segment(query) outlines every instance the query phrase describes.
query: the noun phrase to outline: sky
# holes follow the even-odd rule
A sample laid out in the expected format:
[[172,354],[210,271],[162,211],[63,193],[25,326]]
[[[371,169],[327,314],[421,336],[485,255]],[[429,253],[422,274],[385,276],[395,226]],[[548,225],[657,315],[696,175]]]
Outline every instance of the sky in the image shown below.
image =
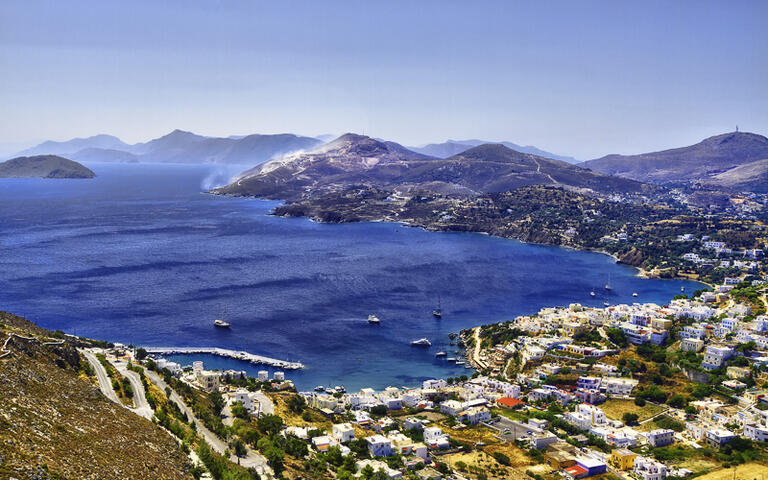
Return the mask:
[[69,1],[3,0],[0,4],[0,141],[5,147],[108,133],[132,143],[158,137],[177,128],[211,136],[290,132],[305,135],[336,134],[351,131],[412,145],[470,138],[534,145],[555,153],[588,159],[611,153],[638,153],[691,144],[712,135],[736,129],[768,135],[768,2],[762,1],[496,1],[235,1]]

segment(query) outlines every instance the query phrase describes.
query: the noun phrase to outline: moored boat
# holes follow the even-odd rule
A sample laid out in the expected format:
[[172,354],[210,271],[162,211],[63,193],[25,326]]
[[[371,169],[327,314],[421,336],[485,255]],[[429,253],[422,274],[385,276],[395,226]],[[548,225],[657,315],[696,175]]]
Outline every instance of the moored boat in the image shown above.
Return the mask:
[[409,343],[413,346],[424,346],[426,347],[431,346],[431,342],[426,338],[419,338],[421,339],[414,340]]

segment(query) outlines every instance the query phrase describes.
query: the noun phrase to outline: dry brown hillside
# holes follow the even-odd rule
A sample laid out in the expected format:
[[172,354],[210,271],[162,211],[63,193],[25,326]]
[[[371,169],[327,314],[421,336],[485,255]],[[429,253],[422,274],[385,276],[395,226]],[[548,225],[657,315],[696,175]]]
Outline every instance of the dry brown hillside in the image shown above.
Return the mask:
[[71,339],[61,340],[61,336],[40,328],[18,317],[0,311],[0,348],[12,332],[33,340],[11,336],[0,360],[0,479],[97,479],[101,480],[136,479],[191,479],[187,458],[169,435],[150,422],[107,400],[93,383],[79,373],[80,357]]

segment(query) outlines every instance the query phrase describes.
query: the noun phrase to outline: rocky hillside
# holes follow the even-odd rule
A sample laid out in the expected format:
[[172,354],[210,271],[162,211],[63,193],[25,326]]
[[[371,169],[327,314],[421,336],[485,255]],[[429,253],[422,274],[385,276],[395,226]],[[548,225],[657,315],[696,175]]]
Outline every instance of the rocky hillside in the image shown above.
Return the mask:
[[676,184],[690,182],[703,182],[736,167],[760,160],[768,158],[768,138],[753,133],[733,132],[708,138],[697,144],[690,146],[662,151],[635,155],[611,155],[579,164],[594,171],[609,175],[616,175],[641,181],[662,184]]
[[768,158],[735,167],[718,174],[712,176],[702,182],[705,187],[735,191],[748,191],[757,193],[768,194]]
[[54,155],[38,155],[40,156],[19,157],[0,163],[0,178],[44,178],[67,179],[85,179],[95,177],[95,173],[81,164],[65,158]]
[[346,134],[314,151],[287,156],[264,164],[244,173],[231,185],[214,190],[214,193],[294,200],[310,195],[342,189],[355,185],[425,190],[444,194],[475,195],[482,193],[506,191],[529,185],[555,185],[607,193],[637,193],[645,189],[641,183],[623,178],[611,177],[586,170],[564,162],[519,152],[498,144],[481,145],[445,159],[438,159],[414,152],[392,142],[382,142],[362,135]]
[[0,341],[6,344],[0,351],[0,472],[0,478],[35,479],[192,479],[188,460],[171,436],[152,423],[107,400],[83,372],[80,357],[75,347],[78,341],[40,328],[19,317],[0,311]]

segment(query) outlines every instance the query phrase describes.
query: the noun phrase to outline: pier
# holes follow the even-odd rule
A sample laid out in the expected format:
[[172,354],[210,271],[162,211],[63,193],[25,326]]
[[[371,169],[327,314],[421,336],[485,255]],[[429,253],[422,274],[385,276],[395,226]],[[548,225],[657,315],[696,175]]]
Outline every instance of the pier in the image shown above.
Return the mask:
[[289,370],[303,369],[304,365],[300,362],[293,362],[276,359],[260,355],[256,355],[245,351],[237,351],[215,347],[144,347],[147,352],[151,354],[167,355],[178,354],[208,354],[232,358],[256,364],[261,364]]

